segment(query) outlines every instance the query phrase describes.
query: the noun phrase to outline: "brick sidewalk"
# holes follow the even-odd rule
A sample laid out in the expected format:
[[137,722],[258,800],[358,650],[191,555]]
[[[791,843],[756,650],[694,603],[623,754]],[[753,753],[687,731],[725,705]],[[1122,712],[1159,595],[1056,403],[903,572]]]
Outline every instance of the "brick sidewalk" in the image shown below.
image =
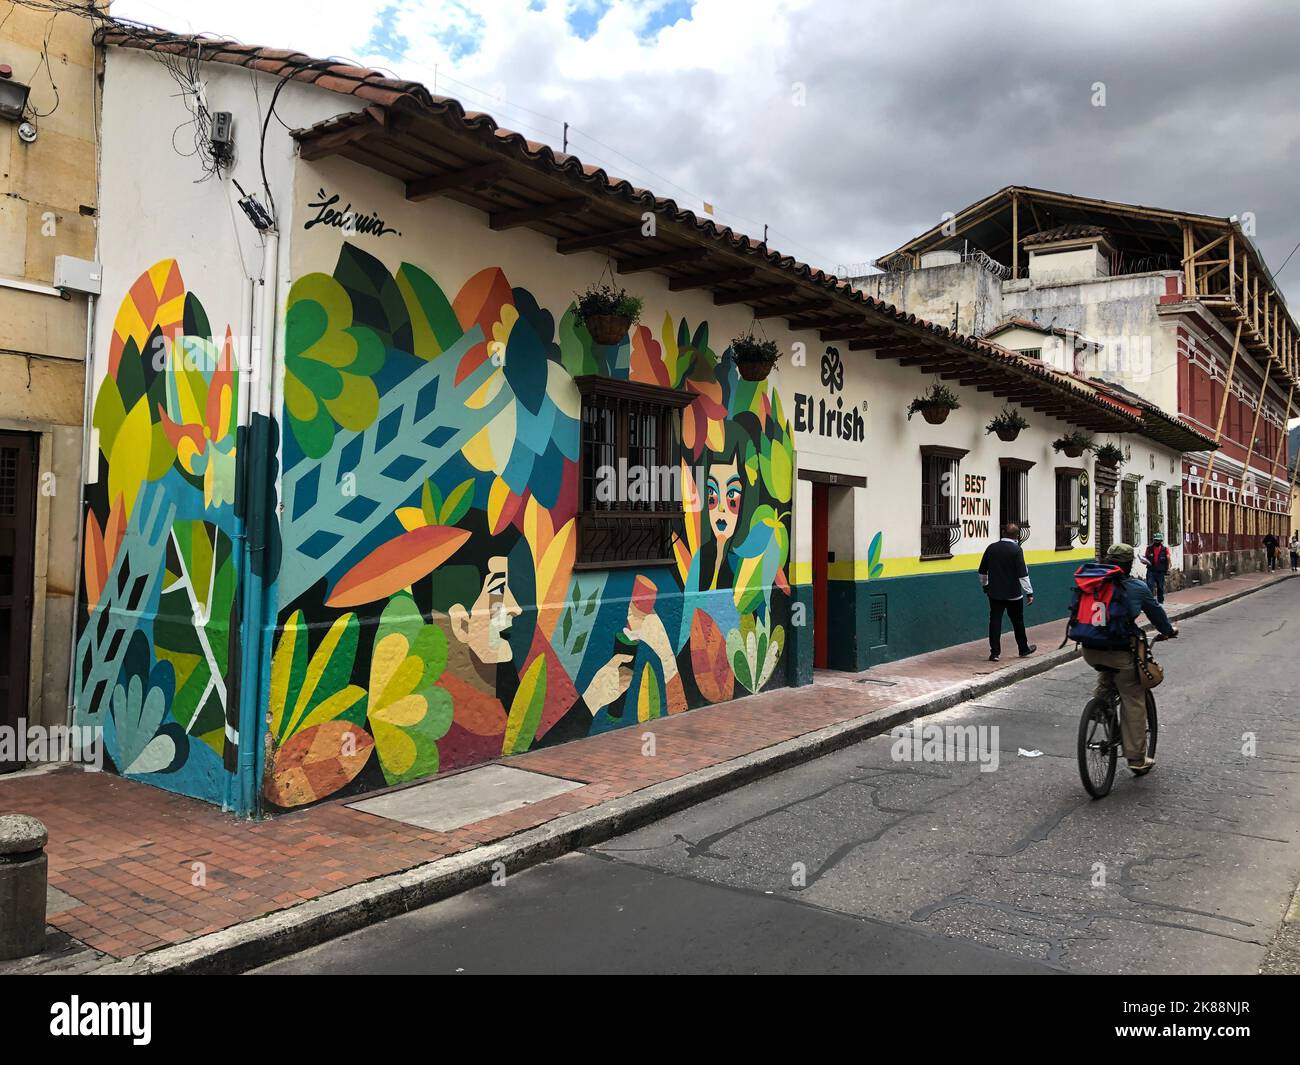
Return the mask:
[[[860,675],[818,671],[813,687],[780,690],[655,721],[656,758],[642,756],[642,728],[629,728],[508,759],[509,766],[583,782],[582,788],[447,832],[427,831],[346,807],[356,796],[258,822],[238,821],[209,805],[107,774],[67,768],[0,778],[0,812],[33,814],[48,825],[50,884],[70,897],[48,922],[98,952],[121,958],[205,935],[343,888],[500,840],[557,818],[880,709],[1006,668],[1019,661],[1013,651],[997,664],[987,662],[987,644],[981,640],[886,664]],[[1284,578],[1256,573],[1170,594],[1169,606],[1189,607]],[[1029,629],[1041,652],[1056,648],[1064,631],[1060,620]],[[193,884],[199,869],[205,883]]]

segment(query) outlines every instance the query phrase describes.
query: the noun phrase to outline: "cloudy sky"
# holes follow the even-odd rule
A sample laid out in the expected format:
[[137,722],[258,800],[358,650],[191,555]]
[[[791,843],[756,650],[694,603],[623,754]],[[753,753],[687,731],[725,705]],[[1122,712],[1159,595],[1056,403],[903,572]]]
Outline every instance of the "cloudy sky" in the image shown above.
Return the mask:
[[[963,0],[116,0],[114,14],[176,29],[218,33],[255,43],[352,58],[425,82],[533,138],[560,145],[565,120],[575,154],[698,211],[708,200],[718,220],[759,236],[767,223],[772,246],[828,269],[872,259],[973,201],[1011,182],[1213,215],[1255,213],[1258,244],[1275,272],[1300,240],[1300,62],[1300,4],[1279,2]],[[1300,307],[1299,252],[1278,275],[1292,307]],[[1097,82],[1104,84],[1105,106],[1094,106]]]

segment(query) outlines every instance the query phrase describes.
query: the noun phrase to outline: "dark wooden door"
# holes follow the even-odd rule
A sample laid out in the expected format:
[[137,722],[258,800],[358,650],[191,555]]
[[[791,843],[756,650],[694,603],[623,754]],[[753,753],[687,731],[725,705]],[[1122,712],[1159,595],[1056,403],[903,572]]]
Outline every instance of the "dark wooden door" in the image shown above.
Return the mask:
[[828,508],[829,486],[823,483],[813,483],[812,545],[812,563],[814,626],[814,667],[827,668],[829,619],[828,612],[828,573],[829,563]]
[[[33,564],[35,521],[36,446],[34,436],[27,434],[0,433],[0,726],[16,729],[19,721],[27,715],[33,585]],[[0,755],[0,773],[22,768],[23,761],[5,761]]]

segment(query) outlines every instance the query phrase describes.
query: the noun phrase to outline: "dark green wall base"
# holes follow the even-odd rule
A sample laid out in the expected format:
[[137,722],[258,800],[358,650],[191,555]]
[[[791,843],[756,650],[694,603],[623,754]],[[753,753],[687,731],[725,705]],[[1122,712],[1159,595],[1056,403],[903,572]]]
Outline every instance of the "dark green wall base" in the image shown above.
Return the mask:
[[[856,672],[886,662],[986,637],[988,628],[988,602],[975,571],[876,579],[868,581],[831,581],[828,590],[829,635],[828,666],[833,669]],[[1071,597],[1073,574],[1080,564],[1078,560],[1029,566],[1036,599],[1026,610],[1027,627],[1059,619],[1063,628]],[[1003,652],[1015,649],[1008,622],[1004,620]]]
[[859,672],[869,667],[868,653],[872,642],[872,635],[866,624],[868,613],[868,582],[837,580],[829,580],[828,584],[827,607],[829,618],[829,636],[827,650],[827,666],[832,669],[853,672]]
[[812,585],[796,585],[792,587],[793,597],[791,619],[786,636],[786,650],[787,682],[791,687],[808,685],[813,682],[814,634],[813,592]]

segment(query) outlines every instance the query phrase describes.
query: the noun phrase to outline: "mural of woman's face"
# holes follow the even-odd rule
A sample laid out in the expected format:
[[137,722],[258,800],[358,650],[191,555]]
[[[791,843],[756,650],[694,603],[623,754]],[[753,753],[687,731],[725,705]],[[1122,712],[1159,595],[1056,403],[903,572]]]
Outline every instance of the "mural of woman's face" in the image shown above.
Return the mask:
[[715,463],[710,466],[707,480],[706,499],[707,513],[714,537],[717,541],[727,541],[733,536],[738,520],[742,496],[742,484],[738,469],[738,456],[725,464]]
[[480,594],[468,611],[463,604],[454,604],[448,612],[453,635],[462,643],[485,665],[511,661],[512,655],[509,635],[514,619],[523,612],[508,584],[508,560],[506,556],[495,556],[490,559]]

